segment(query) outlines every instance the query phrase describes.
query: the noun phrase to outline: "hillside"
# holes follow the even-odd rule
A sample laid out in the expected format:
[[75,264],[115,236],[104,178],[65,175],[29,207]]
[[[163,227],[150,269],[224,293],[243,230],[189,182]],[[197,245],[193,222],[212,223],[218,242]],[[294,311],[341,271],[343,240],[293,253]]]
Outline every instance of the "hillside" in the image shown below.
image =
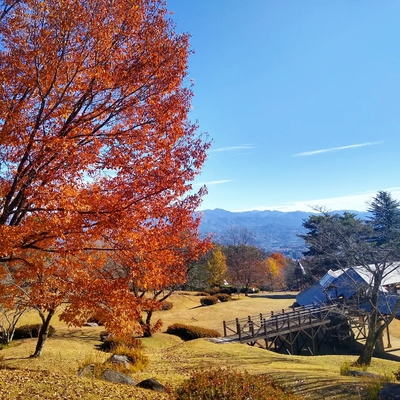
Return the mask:
[[[199,232],[203,235],[213,232],[215,241],[221,243],[228,243],[229,241],[226,235],[228,228],[235,226],[246,228],[253,236],[253,244],[268,251],[277,251],[294,258],[299,258],[305,249],[304,241],[297,236],[306,232],[302,225],[303,221],[314,213],[309,212],[295,211],[296,212],[264,211],[232,212],[220,209],[202,211],[202,220]],[[361,217],[365,217],[367,213],[357,213]],[[335,212],[343,213],[345,210]]]
[[[170,299],[174,305],[171,310],[155,312],[154,319],[162,318],[164,324],[162,330],[150,338],[141,339],[150,362],[146,369],[129,374],[137,381],[153,377],[173,391],[196,370],[224,367],[245,370],[254,375],[269,374],[279,383],[292,390],[306,400],[367,400],[367,388],[373,381],[355,376],[344,376],[340,374],[341,367],[354,361],[357,356],[340,354],[335,355],[305,356],[286,355],[268,351],[260,347],[241,344],[218,344],[206,339],[199,339],[186,342],[175,336],[164,333],[171,323],[182,323],[215,329],[222,333],[222,321],[286,308],[293,303],[295,293],[279,293],[234,297],[233,301],[221,303],[208,307],[200,307],[199,296],[188,292],[179,292],[172,295]],[[110,355],[96,349],[103,327],[92,327],[72,328],[55,318],[53,324],[57,331],[46,343],[42,358],[29,358],[36,344],[36,339],[22,339],[0,351],[0,399],[82,399],[89,400],[110,399],[173,400],[174,396],[129,386],[109,383],[91,378],[78,378],[77,371],[80,366],[106,360]],[[399,368],[398,359],[394,361],[374,358],[368,372],[389,376]],[[400,333],[399,321],[394,321],[391,327],[393,349],[389,349],[390,354],[397,354],[398,342],[394,336]],[[38,316],[33,311],[22,317],[21,324],[39,322]]]

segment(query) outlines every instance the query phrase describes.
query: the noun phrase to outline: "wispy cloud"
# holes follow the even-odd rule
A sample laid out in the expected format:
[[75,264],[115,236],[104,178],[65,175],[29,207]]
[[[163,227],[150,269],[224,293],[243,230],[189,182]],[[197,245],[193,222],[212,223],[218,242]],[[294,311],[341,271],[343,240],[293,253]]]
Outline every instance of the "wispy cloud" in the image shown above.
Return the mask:
[[383,141],[378,141],[376,142],[369,142],[358,144],[356,144],[345,146],[331,148],[312,151],[304,152],[292,155],[294,157],[298,157],[311,156],[319,154],[338,151],[356,148],[369,146],[381,144],[382,142]]
[[368,208],[368,204],[378,191],[379,190],[383,190],[391,193],[392,197],[395,199],[400,200],[400,187],[392,187],[392,188],[371,190],[360,193],[356,193],[343,196],[328,198],[315,199],[302,201],[287,202],[276,206],[261,206],[239,211],[264,210],[273,210],[286,212],[293,211],[301,211],[314,212],[315,207],[321,207],[325,209],[334,211],[339,210],[366,211]]
[[216,148],[218,149],[211,149],[210,152],[224,152],[237,151],[250,149],[254,148],[254,146],[250,144],[247,144],[243,145],[235,146]]
[[199,183],[194,184],[193,186],[202,186],[207,185],[205,186],[217,185],[231,182],[234,180],[214,180],[216,181],[211,181],[207,182]]

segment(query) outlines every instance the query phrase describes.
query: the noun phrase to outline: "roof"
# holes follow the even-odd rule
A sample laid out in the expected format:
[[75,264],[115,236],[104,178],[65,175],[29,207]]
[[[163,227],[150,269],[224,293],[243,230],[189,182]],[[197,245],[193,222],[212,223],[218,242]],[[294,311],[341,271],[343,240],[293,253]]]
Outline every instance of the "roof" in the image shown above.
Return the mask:
[[335,270],[329,270],[321,279],[318,283],[324,287],[328,287],[330,283],[334,281],[337,278],[344,272],[341,270],[333,271]]
[[296,297],[296,302],[301,306],[302,306],[325,303],[327,302],[327,298],[325,293],[324,292],[324,287],[318,283],[300,292]]
[[[321,304],[337,300],[341,298],[348,299],[352,298],[360,290],[369,288],[373,282],[373,273],[376,267],[372,264],[365,267],[361,266],[347,268],[342,270],[330,270],[321,278],[319,282],[296,295],[296,302],[301,306]],[[380,290],[378,305],[379,310],[384,314],[390,314],[399,297],[397,294],[389,293],[385,287],[389,285],[400,284],[400,262],[394,262],[385,266],[385,273]],[[365,305],[362,309],[367,309],[369,305]]]

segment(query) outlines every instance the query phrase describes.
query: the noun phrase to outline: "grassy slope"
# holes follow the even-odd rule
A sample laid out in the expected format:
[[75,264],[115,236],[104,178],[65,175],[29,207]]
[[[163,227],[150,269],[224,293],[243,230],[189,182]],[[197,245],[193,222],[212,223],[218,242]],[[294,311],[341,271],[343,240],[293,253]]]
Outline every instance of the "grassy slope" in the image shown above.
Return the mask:
[[[222,332],[222,321],[286,308],[293,303],[293,298],[247,298],[243,296],[238,300],[227,303],[220,303],[210,307],[199,307],[199,298],[188,294],[176,294],[172,299],[174,306],[172,310],[156,313],[155,318],[161,317],[164,322],[163,330],[152,338],[143,339],[146,351],[150,359],[150,365],[146,371],[133,374],[137,381],[154,376],[162,383],[175,387],[191,374],[194,369],[215,366],[223,366],[246,369],[251,373],[270,373],[281,382],[309,399],[361,399],[365,390],[366,382],[357,378],[340,376],[340,366],[347,360],[351,362],[356,357],[348,356],[327,356],[305,357],[280,355],[260,348],[237,344],[216,344],[204,339],[187,342],[183,342],[179,338],[162,333],[170,323],[179,322],[211,328]],[[88,379],[76,378],[76,372],[81,362],[108,357],[95,349],[102,328],[92,328],[70,329],[56,319],[53,324],[57,330],[57,334],[46,343],[43,356],[39,359],[26,358],[34,351],[35,339],[24,340],[0,352],[0,356],[4,358],[3,365],[9,368],[0,370],[0,398],[19,399],[31,398],[84,399],[122,399],[126,398],[149,399],[161,399],[169,396],[120,385],[114,385]],[[398,363],[374,358],[370,371],[382,374],[388,374],[398,369]],[[36,319],[36,315],[28,315],[22,323],[30,322]],[[392,334],[400,332],[396,325],[392,329]]]

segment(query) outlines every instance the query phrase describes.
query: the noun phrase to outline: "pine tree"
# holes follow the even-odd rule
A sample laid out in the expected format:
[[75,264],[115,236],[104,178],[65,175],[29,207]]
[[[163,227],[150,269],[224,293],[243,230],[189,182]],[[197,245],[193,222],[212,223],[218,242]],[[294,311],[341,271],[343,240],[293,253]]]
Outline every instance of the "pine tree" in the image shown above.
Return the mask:
[[392,198],[391,193],[380,190],[370,203],[369,212],[372,213],[371,222],[373,228],[376,233],[377,245],[389,244],[392,240],[396,240],[400,232],[400,202]]

